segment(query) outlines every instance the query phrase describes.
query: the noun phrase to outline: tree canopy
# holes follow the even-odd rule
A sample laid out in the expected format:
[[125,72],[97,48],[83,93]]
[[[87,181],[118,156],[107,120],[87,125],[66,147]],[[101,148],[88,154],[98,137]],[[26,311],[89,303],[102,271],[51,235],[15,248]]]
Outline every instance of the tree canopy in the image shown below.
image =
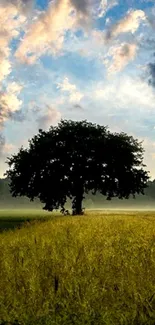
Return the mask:
[[141,142],[124,133],[111,133],[107,127],[83,121],[77,122],[69,120],[62,120],[57,126],[53,126],[47,131],[39,130],[39,133],[29,141],[29,146],[27,149],[21,148],[18,153],[8,158],[8,164],[9,168],[6,174],[10,181],[10,188],[13,196],[27,196],[31,201],[35,198],[39,198],[41,202],[45,204],[44,209],[50,211],[60,208],[62,212],[65,212],[65,203],[69,197],[72,201],[72,214],[82,214],[82,203],[85,193],[91,192],[95,195],[97,191],[104,195],[109,199],[115,197],[128,199],[130,195],[140,194],[144,194],[144,189],[147,185],[148,178],[148,173],[144,170],[143,157],[144,150]]

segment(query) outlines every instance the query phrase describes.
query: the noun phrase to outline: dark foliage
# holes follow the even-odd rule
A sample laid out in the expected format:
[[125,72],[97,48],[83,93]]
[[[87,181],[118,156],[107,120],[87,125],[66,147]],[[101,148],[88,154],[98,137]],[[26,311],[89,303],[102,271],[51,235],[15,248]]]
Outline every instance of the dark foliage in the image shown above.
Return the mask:
[[28,149],[21,148],[18,153],[8,159],[9,169],[6,174],[10,181],[11,192],[13,196],[26,196],[32,200],[37,197],[41,202],[45,204],[44,209],[50,211],[61,208],[61,212],[65,212],[65,204],[68,197],[72,200],[72,209],[73,215],[83,213],[82,206],[82,201],[85,193],[91,192],[95,195],[98,191],[109,199],[115,197],[128,199],[130,195],[134,196],[138,192],[144,194],[143,190],[146,186],[148,179],[148,173],[144,171],[143,158],[143,151],[142,144],[132,137],[124,133],[111,133],[106,127],[82,121],[78,122],[62,120],[56,127],[51,127],[49,131],[39,130],[39,133],[30,140]]

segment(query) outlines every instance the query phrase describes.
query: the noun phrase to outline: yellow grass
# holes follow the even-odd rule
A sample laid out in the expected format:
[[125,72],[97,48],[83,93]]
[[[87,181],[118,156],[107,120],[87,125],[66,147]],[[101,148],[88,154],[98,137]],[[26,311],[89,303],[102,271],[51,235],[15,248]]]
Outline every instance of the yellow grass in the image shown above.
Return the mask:
[[97,212],[89,212],[83,217],[59,217],[43,222],[39,221],[32,225],[27,226],[19,230],[5,232],[0,234],[0,324],[44,324],[63,325],[67,324],[116,325],[155,325],[155,213],[136,213],[120,214]]

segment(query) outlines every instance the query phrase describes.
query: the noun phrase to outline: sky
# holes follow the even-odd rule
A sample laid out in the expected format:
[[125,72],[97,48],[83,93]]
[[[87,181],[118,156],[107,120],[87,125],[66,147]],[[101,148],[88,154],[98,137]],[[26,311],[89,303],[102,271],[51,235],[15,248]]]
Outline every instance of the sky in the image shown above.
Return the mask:
[[55,125],[62,119],[86,120],[108,126],[112,132],[125,132],[142,141],[145,150],[144,161],[151,178],[155,178],[155,4],[154,0],[55,0],[51,1],[45,0],[0,0],[0,177],[3,177],[7,167],[6,158],[17,152],[21,146],[28,147],[28,141],[41,129],[48,130],[51,125]]

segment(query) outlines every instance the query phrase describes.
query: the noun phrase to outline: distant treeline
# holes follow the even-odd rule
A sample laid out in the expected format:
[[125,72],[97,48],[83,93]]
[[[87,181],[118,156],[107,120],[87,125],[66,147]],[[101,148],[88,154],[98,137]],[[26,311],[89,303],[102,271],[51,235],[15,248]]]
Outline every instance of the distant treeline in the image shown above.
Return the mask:
[[[86,197],[84,201],[84,207],[89,208],[101,208],[105,207],[110,208],[136,208],[134,207],[141,208],[155,208],[155,180],[148,182],[148,186],[145,190],[145,195],[137,195],[135,199],[131,198],[127,200],[124,199],[122,200],[115,198],[110,201],[107,201],[105,197],[98,193],[95,195],[91,195],[93,194],[86,195]],[[21,197],[13,198],[10,192],[9,187],[9,181],[6,177],[5,179],[0,179],[0,209],[7,208],[42,208],[40,201],[36,199],[34,202],[30,202],[29,199],[25,197]]]

